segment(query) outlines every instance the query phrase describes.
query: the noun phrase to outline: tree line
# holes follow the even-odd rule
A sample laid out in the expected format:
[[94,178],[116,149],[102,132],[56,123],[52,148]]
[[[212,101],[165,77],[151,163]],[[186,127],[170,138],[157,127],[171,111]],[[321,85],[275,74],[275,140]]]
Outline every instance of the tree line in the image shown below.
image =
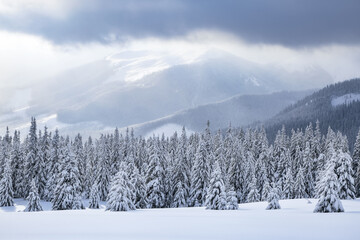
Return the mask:
[[[180,134],[176,132],[169,139],[163,135],[146,138],[135,136],[131,129],[122,134],[116,128],[113,134],[103,134],[97,140],[90,137],[84,142],[80,133],[72,139],[67,136],[61,136],[58,130],[52,133],[45,127],[43,131],[38,131],[35,118],[32,118],[29,133],[22,142],[18,130],[10,137],[9,129],[0,140],[0,206],[13,206],[13,198],[26,198],[30,201],[25,211],[38,211],[42,209],[39,200],[52,201],[52,210],[99,208],[101,201],[107,201],[107,210],[124,211],[145,208],[168,208],[205,206],[209,209],[238,209],[238,203],[254,202],[268,200],[269,204],[268,209],[279,209],[278,199],[310,198],[316,197],[320,198],[316,211],[340,211],[342,207],[339,199],[353,199],[360,194],[360,130],[355,143],[353,154],[350,153],[347,138],[339,132],[335,133],[329,126],[326,136],[321,134],[319,121],[314,128],[311,123],[303,130],[291,130],[291,135],[287,135],[284,127],[277,133],[273,143],[269,144],[264,128],[254,129],[234,129],[230,126],[224,135],[219,131],[212,134],[208,123],[204,132],[187,135],[185,127]],[[84,206],[83,199],[89,199],[89,206]]]

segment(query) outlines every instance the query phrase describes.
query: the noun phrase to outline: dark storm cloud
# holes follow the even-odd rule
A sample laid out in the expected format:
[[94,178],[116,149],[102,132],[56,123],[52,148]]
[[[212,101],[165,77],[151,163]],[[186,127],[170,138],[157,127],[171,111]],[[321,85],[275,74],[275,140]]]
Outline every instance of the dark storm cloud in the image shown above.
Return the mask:
[[114,38],[108,38],[109,34],[117,39],[129,37],[145,37],[149,36],[168,37],[180,36],[194,30],[219,30],[229,32],[236,35],[249,42],[279,44],[295,47],[302,46],[311,46],[335,43],[344,44],[358,44],[360,40],[360,0],[354,0],[254,0],[184,0],[180,1],[152,0],[107,0],[103,1],[95,0],[91,6],[86,5],[88,1],[83,1],[83,6],[74,11],[64,19],[49,18],[38,14],[27,15],[26,18],[13,18],[0,17],[0,28],[16,31],[21,31],[40,35],[56,43],[83,42],[99,41],[104,42],[114,41]]

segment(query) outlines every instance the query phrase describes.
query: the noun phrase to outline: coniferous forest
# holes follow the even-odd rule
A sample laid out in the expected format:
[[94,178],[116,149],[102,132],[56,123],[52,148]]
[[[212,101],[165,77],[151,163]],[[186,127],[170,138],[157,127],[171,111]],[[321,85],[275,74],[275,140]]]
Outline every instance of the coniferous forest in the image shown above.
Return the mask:
[[[269,143],[264,129],[233,129],[229,127],[225,134],[210,131],[209,122],[204,132],[187,135],[185,129],[169,138],[154,136],[147,139],[135,136],[131,129],[122,134],[116,128],[113,134],[102,135],[97,139],[89,138],[84,140],[79,133],[74,139],[61,135],[59,131],[49,132],[46,127],[42,130],[38,129],[35,118],[32,118],[29,133],[21,140],[20,132],[16,131],[11,136],[8,128],[5,136],[1,137],[0,160],[0,206],[13,206],[13,198],[25,198],[30,202],[24,211],[42,211],[40,200],[51,201],[53,210],[63,210],[91,208],[99,208],[100,202],[105,200],[109,211],[125,211],[146,208],[171,208],[204,206],[208,209],[225,210],[238,209],[238,203],[265,201],[269,202],[268,209],[280,209],[278,199],[311,198],[320,198],[314,212],[340,212],[344,210],[339,199],[353,199],[360,196],[360,130],[353,147],[354,151],[350,153],[347,138],[339,132],[335,132],[329,127],[327,135],[321,135],[319,121],[314,127],[310,124],[303,130],[292,131],[290,136],[286,135],[285,127],[279,130],[273,143]],[[89,199],[88,207],[84,205],[84,199]]]

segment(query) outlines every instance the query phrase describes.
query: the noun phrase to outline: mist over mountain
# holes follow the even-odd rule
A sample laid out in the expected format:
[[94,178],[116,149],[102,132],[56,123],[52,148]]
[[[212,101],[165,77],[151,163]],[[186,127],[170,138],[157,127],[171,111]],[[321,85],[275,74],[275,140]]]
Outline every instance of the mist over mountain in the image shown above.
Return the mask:
[[[38,116],[45,124],[49,123],[50,127],[58,127],[66,130],[70,135],[74,131],[96,131],[117,127],[122,128],[136,124],[141,124],[201,106],[225,100],[235,96],[261,94],[266,94],[286,90],[301,90],[318,88],[332,82],[332,77],[319,67],[313,67],[299,71],[291,71],[270,65],[263,65],[247,61],[224,51],[212,50],[195,59],[189,59],[140,51],[127,51],[112,55],[104,59],[70,70],[46,80],[43,83],[24,90],[28,96],[23,104],[19,104],[6,114],[6,120],[2,121],[2,125],[15,126],[19,128],[28,122],[29,116]],[[232,117],[236,103],[231,103],[232,107],[225,107],[222,111],[224,117],[219,125],[215,123],[219,120],[214,120],[214,126],[222,127],[224,122],[227,126],[230,121],[235,125],[262,120],[270,115],[264,111],[260,111],[249,118],[247,111],[244,107],[237,107],[236,118]],[[195,117],[192,119],[199,119],[197,124],[189,124],[195,129],[199,129],[201,118]],[[185,125],[190,121],[177,119],[176,124]],[[244,104],[248,104],[248,100],[244,100]],[[203,115],[213,119],[211,115]],[[280,110],[278,105],[275,109]]]
[[177,129],[181,129],[181,126],[186,126],[188,131],[202,132],[208,120],[210,121],[210,126],[212,130],[216,130],[226,128],[231,124],[234,126],[245,126],[257,121],[263,121],[273,116],[286,107],[292,104],[313,92],[313,90],[305,90],[303,91],[286,91],[269,94],[249,95],[244,95],[236,96],[226,100],[196,107],[181,111],[172,115],[142,124],[132,126],[137,134],[151,136],[152,134],[159,135],[170,126],[176,130],[176,125],[178,125]]

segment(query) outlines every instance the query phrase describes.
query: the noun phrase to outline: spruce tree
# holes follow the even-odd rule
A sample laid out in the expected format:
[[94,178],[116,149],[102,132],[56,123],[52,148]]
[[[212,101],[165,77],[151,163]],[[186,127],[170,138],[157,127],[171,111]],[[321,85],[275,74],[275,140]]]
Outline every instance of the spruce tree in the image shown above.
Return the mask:
[[146,196],[146,200],[148,204],[148,208],[160,208],[164,207],[165,203],[164,180],[164,170],[160,161],[160,154],[159,143],[154,138],[151,146],[149,154],[149,163],[147,168],[146,177],[147,192]]
[[143,174],[139,172],[138,167],[137,169],[136,165],[133,171],[132,178],[131,180],[133,184],[135,191],[135,195],[134,193],[135,199],[135,207],[138,209],[146,208],[147,206],[146,196],[147,190],[145,179],[145,178]]
[[31,185],[31,189],[28,197],[27,198],[28,202],[29,201],[24,211],[25,212],[30,212],[43,211],[42,207],[40,203],[40,198],[38,192],[38,190],[35,183],[35,180],[32,180]]
[[132,198],[133,193],[131,191],[133,188],[132,184],[128,176],[127,168],[124,162],[122,163],[121,163],[119,171],[115,176],[111,183],[111,185],[108,196],[106,210],[115,211],[125,211],[136,210],[135,205]]
[[23,180],[24,176],[24,161],[21,146],[20,137],[20,133],[19,131],[15,131],[14,133],[12,150],[11,153],[11,159],[12,175],[12,179],[14,195],[15,198],[26,197],[22,194],[24,194]]
[[249,186],[250,191],[247,196],[247,202],[256,202],[260,201],[260,195],[257,188],[257,180],[254,172],[252,173],[251,182]]
[[13,201],[13,193],[12,184],[11,167],[11,163],[9,158],[7,159],[5,159],[5,164],[4,171],[2,175],[2,177],[0,181],[0,207],[2,207],[13,206],[14,202]]
[[267,180],[264,184],[263,188],[262,189],[261,197],[261,201],[264,201],[268,199],[271,189],[270,183]]
[[305,185],[304,180],[304,172],[302,167],[301,166],[296,176],[296,178],[294,186],[294,198],[302,198],[306,197]]
[[239,206],[238,205],[238,200],[236,194],[236,192],[232,189],[230,190],[226,193],[227,199],[227,209],[230,210],[237,210]]
[[78,166],[78,164],[74,155],[68,138],[66,140],[62,139],[60,145],[61,145],[60,152],[60,163],[61,161],[60,171],[57,177],[57,186],[55,187],[54,194],[52,201],[53,204],[52,209],[55,210],[66,210],[84,208],[81,201],[81,189],[80,176]]
[[196,207],[201,206],[205,203],[206,193],[208,187],[209,181],[210,175],[209,177],[210,172],[209,161],[207,157],[207,153],[204,139],[201,137],[198,148],[195,155],[195,162],[192,170],[191,181],[191,200],[192,204],[191,205]]
[[30,190],[31,186],[31,182],[34,178],[36,182],[37,187],[39,184],[39,180],[40,172],[42,169],[41,162],[39,158],[38,151],[39,150],[38,145],[38,139],[36,131],[37,126],[36,125],[36,120],[37,119],[33,118],[31,120],[31,124],[29,132],[28,145],[26,160],[25,179],[25,183],[27,184],[25,190],[25,196],[27,196]]
[[340,199],[355,199],[355,191],[353,175],[352,163],[352,159],[350,155],[347,153],[340,150],[340,153],[337,154],[337,166],[335,170],[339,180],[339,195]]
[[285,180],[283,189],[282,194],[281,193],[283,199],[291,199],[293,198],[294,184],[293,179],[292,172],[291,168],[288,168],[286,172],[286,175],[284,180],[284,182]]
[[320,198],[313,212],[343,212],[344,210],[340,199],[338,194],[339,188],[339,184],[338,179],[335,173],[334,166],[335,168],[335,162],[334,164],[335,159],[331,159],[327,164],[326,171],[323,172],[321,180],[318,189]]
[[356,196],[359,197],[360,195],[360,127],[358,132],[354,146],[353,155],[353,170],[355,174],[355,180],[354,178],[355,184]]
[[99,209],[100,205],[99,206],[100,199],[99,188],[96,182],[95,181],[91,188],[89,200],[89,208],[92,209]]
[[206,209],[217,210],[225,210],[227,209],[227,205],[226,192],[223,178],[222,176],[220,167],[218,162],[215,162],[215,165],[213,171],[211,175],[211,179],[207,190],[206,199],[205,203]]
[[279,202],[279,198],[278,189],[275,184],[272,184],[271,190],[268,196],[268,203],[269,203],[266,209],[267,210],[272,210],[279,209],[281,208]]

